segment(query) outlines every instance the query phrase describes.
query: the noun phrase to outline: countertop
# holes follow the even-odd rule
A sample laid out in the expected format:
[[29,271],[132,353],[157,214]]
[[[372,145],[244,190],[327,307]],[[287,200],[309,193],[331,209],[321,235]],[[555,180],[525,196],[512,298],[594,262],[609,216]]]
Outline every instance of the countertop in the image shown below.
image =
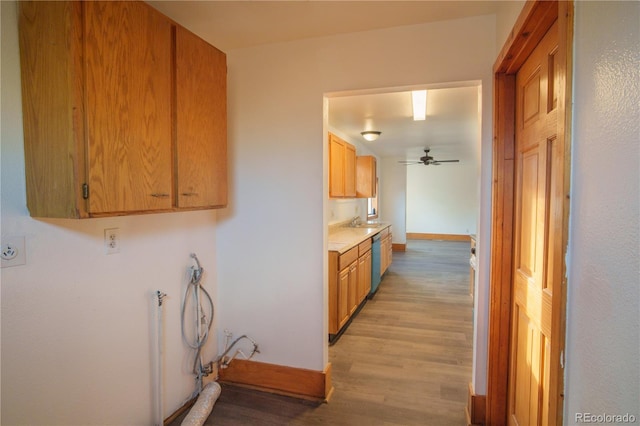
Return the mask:
[[390,223],[379,222],[367,227],[330,226],[329,230],[328,239],[328,247],[329,251],[335,251],[341,254],[356,246],[368,238],[369,238],[391,226]]

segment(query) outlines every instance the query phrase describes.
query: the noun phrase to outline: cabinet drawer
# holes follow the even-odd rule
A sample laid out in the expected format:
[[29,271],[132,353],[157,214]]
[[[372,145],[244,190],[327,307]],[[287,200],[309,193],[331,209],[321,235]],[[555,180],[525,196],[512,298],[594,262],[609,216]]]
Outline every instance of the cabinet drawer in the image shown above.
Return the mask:
[[363,256],[365,253],[371,249],[371,244],[372,246],[371,240],[369,237],[368,239],[358,245],[358,250],[359,256]]
[[379,235],[381,239],[385,237],[389,234],[389,229],[388,227],[386,228],[379,233]]
[[358,247],[354,247],[340,256],[339,261],[339,271],[340,271],[347,267],[352,263],[357,260],[358,256]]

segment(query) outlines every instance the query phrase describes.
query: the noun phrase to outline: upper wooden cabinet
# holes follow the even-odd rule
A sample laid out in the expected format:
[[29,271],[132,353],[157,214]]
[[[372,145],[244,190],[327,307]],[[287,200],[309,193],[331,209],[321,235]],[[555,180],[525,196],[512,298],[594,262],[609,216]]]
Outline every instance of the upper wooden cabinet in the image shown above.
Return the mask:
[[171,165],[172,157],[171,116],[171,52],[172,46],[171,23],[163,16],[144,4],[136,2],[83,2],[84,11],[85,99],[88,189],[89,214],[144,211],[172,208],[172,186]]
[[333,198],[352,198],[356,196],[356,150],[354,146],[336,136],[329,132],[329,196]]
[[19,2],[19,19],[27,189],[27,205],[32,216],[79,218],[186,209],[220,207],[226,204],[226,59],[224,54],[177,25],[143,2]]
[[227,139],[226,80],[226,55],[183,28],[176,27],[176,85],[177,97],[176,120],[177,142],[177,204],[179,208],[198,207],[218,207],[227,205],[227,161],[226,143]]
[[358,156],[356,164],[357,170],[357,177],[356,196],[359,198],[372,198],[376,196],[376,186],[377,177],[376,158],[373,156]]

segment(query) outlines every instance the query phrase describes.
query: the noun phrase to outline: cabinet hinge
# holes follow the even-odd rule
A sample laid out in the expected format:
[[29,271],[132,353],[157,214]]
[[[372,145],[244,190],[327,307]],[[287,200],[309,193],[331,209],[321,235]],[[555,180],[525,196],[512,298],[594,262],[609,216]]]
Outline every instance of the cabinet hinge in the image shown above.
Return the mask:
[[84,183],[82,186],[82,196],[85,200],[89,198],[89,189],[88,184]]

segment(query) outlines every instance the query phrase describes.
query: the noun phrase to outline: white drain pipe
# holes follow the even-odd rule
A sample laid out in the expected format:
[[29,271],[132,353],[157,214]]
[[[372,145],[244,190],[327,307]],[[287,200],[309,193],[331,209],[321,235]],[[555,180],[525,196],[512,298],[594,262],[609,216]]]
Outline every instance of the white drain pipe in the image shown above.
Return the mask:
[[162,306],[164,297],[167,295],[159,290],[156,293],[158,299],[157,320],[157,369],[156,373],[157,377],[156,402],[156,409],[157,409],[155,425],[160,426],[164,425],[164,419],[163,412],[164,414],[163,399],[163,363],[163,310]]
[[221,386],[216,382],[211,382],[204,387],[200,393],[196,402],[182,422],[180,426],[202,426],[210,415],[214,405],[221,393]]

